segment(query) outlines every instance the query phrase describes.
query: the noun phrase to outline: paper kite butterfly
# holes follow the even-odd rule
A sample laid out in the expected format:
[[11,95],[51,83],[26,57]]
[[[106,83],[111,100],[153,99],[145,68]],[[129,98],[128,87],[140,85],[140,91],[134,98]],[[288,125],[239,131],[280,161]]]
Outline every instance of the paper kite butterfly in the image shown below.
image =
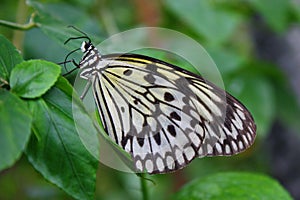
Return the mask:
[[[196,157],[229,155],[233,155],[243,151],[253,144],[256,134],[256,125],[250,113],[243,104],[232,96],[200,76],[166,62],[147,56],[135,54],[117,54],[101,55],[96,47],[92,44],[91,40],[86,34],[74,28],[85,35],[79,37],[69,38],[65,43],[75,39],[84,39],[81,47],[68,54],[65,63],[72,62],[81,70],[80,77],[87,80],[92,87],[93,94],[102,123],[106,132],[112,140],[132,156],[136,172],[146,172],[154,174],[174,171],[184,167]],[[72,60],[67,60],[68,56],[80,49],[84,54],[79,64]],[[88,91],[84,91],[83,98]]]

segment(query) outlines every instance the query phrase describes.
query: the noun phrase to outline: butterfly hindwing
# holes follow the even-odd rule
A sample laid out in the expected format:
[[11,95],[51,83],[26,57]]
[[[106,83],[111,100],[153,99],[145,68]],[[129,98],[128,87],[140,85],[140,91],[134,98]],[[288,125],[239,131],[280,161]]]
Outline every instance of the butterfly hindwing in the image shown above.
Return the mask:
[[196,157],[220,155],[231,155],[243,151],[253,143],[255,135],[255,125],[251,116],[247,109],[233,97],[201,77],[178,67],[150,57],[132,54],[102,56],[97,65],[98,70],[93,77],[93,91],[99,113],[105,129],[111,138],[124,149],[131,154],[138,172],[163,173],[176,170],[185,166]]

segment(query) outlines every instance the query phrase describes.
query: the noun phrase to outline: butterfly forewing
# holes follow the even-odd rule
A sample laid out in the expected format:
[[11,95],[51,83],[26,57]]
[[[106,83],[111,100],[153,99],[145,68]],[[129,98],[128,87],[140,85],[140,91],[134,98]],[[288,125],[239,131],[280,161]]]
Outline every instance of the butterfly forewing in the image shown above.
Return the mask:
[[256,128],[252,117],[248,110],[237,100],[227,93],[201,77],[171,64],[149,57],[135,54],[113,55],[100,56],[97,49],[93,48],[86,53],[79,66],[82,68],[81,77],[92,81],[94,96],[102,122],[106,131],[115,142],[132,155],[137,172],[162,173],[176,170],[185,166],[196,157],[223,155],[232,155],[242,151],[249,147],[254,141]]

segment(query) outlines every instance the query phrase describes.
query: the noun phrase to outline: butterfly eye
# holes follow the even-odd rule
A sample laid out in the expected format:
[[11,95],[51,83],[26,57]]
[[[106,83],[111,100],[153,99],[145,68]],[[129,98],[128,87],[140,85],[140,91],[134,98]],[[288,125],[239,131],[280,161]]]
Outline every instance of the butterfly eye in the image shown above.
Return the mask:
[[85,43],[84,47],[87,51],[90,46],[90,43],[86,42]]
[[91,43],[84,41],[83,40],[81,47],[81,51],[84,53],[88,50],[91,45]]

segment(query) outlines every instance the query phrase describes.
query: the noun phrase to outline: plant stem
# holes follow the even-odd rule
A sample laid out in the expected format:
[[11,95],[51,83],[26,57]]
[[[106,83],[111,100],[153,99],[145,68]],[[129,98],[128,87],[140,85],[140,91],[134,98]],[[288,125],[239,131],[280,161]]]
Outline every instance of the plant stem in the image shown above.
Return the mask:
[[[117,25],[115,21],[115,17],[112,14],[107,5],[108,0],[103,0],[101,1],[96,1],[98,2],[96,8],[97,8],[96,12],[99,19],[102,23],[102,25],[107,34],[108,35],[112,35],[120,32]],[[99,9],[100,7],[100,11]]]
[[0,20],[0,25],[15,29],[20,30],[27,30],[31,29],[35,27],[38,27],[38,23],[35,23],[33,19],[34,19],[35,14],[33,13],[31,16],[31,17],[28,23],[24,24],[20,24],[16,23],[3,20]]
[[0,79],[1,84],[0,82],[0,88],[1,88],[6,85],[10,85],[9,84],[5,79],[1,78]]
[[146,183],[147,179],[145,178],[145,174],[140,174],[139,179],[140,177],[140,181],[142,196],[143,198],[141,199],[145,200],[149,200],[149,196],[148,192],[147,181]]

